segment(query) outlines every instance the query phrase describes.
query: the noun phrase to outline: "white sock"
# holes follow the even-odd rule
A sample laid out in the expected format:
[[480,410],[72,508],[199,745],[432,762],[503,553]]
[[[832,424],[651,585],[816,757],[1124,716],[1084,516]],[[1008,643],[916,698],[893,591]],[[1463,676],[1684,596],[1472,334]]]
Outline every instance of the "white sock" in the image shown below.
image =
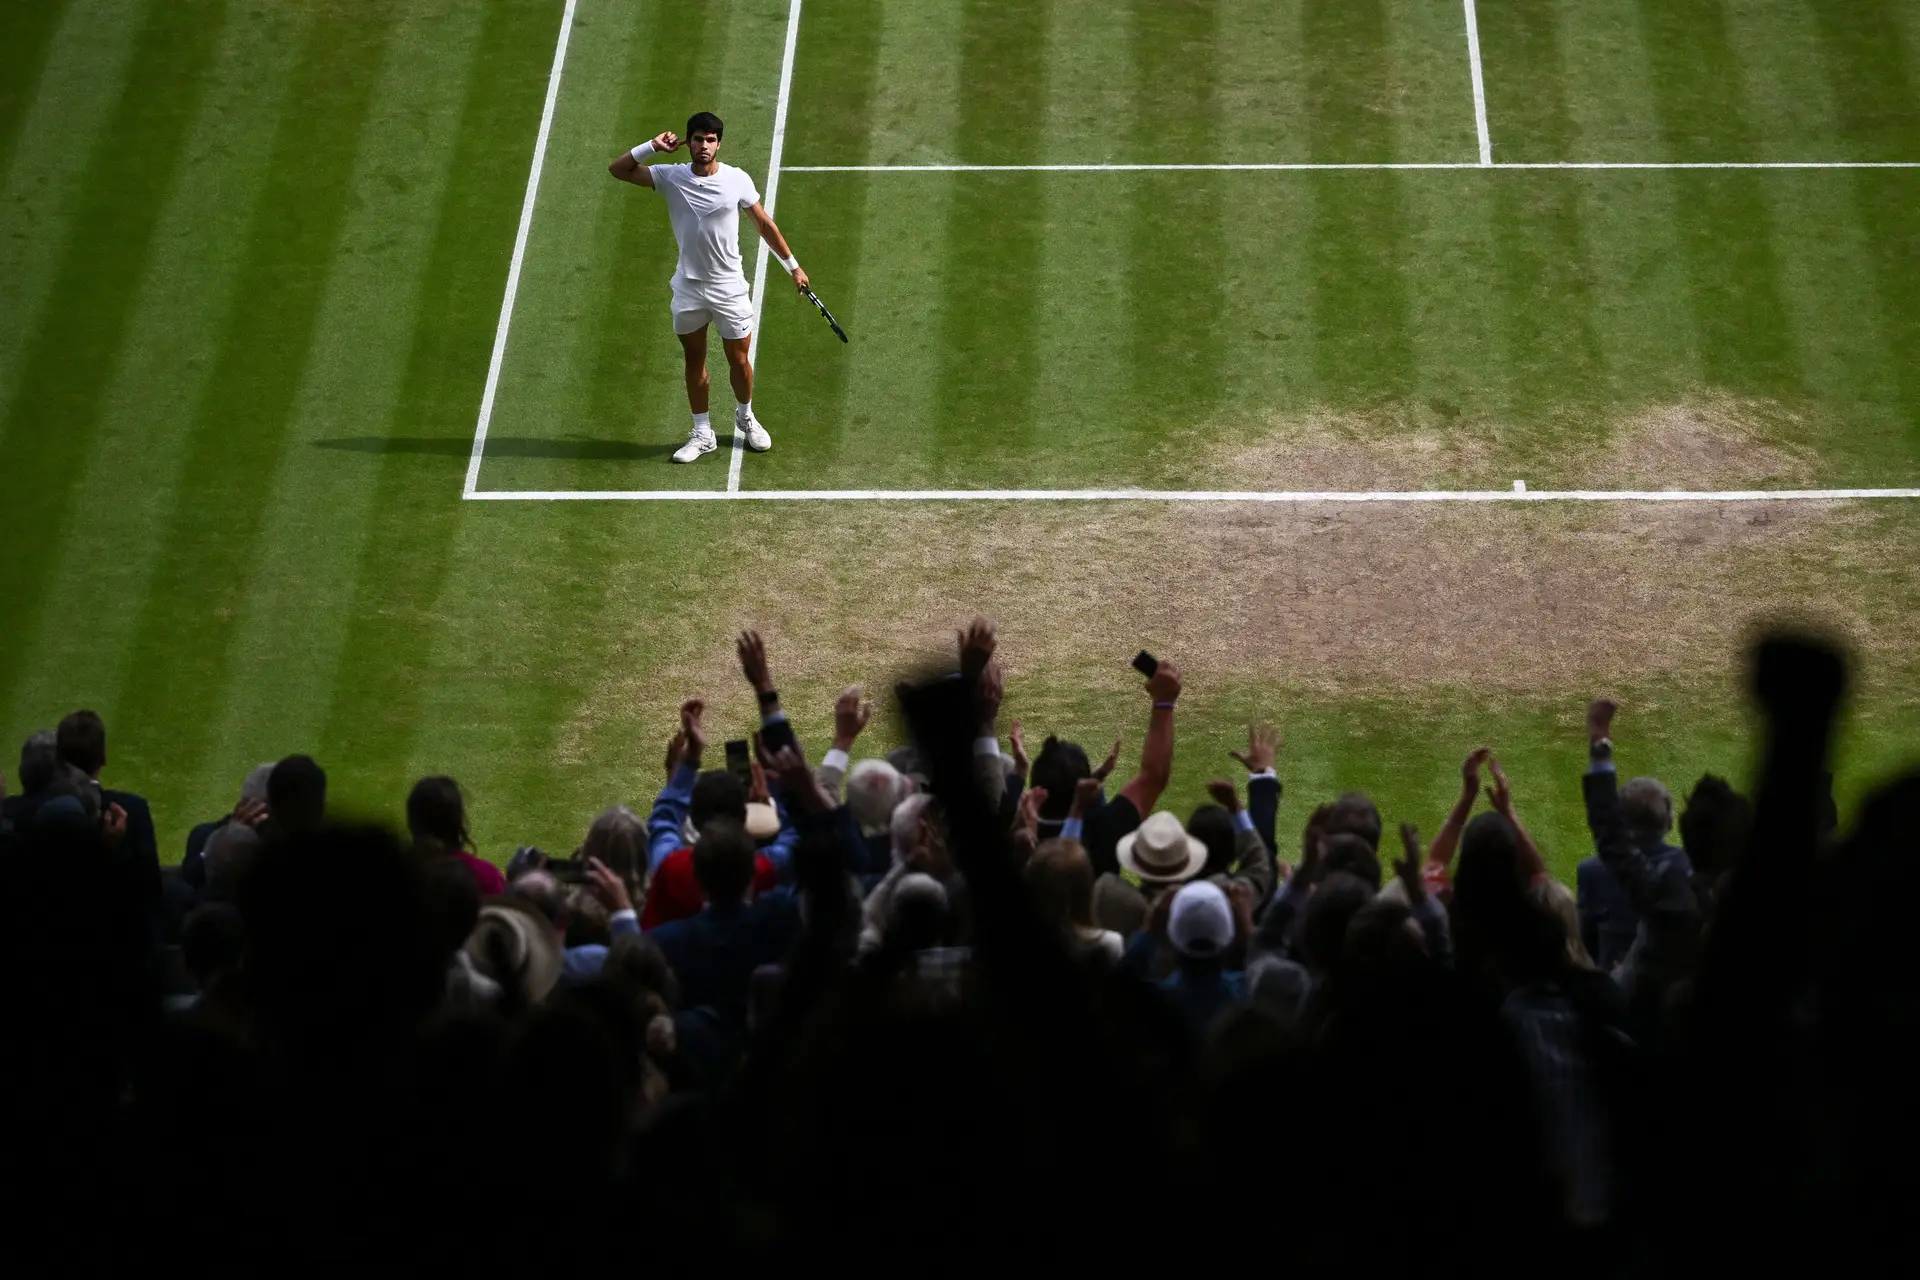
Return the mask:
[[751,402],[736,403],[736,422],[744,422],[752,417]]
[[711,433],[710,413],[703,412],[693,414],[695,430]]

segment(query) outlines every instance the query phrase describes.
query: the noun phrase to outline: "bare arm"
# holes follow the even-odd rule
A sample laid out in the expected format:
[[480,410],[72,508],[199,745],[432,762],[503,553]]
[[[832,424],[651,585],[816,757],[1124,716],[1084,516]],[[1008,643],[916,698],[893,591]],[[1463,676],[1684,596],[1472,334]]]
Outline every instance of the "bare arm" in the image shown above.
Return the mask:
[[1174,749],[1173,705],[1182,690],[1178,667],[1163,660],[1146,686],[1153,705],[1138,772],[1122,789],[1120,794],[1129,800],[1143,818],[1152,813],[1153,807],[1170,782]]
[[[609,173],[617,179],[651,189],[654,185],[648,166],[635,158],[631,151],[616,158],[609,166]],[[680,145],[680,139],[669,130],[648,141],[655,154],[666,154],[675,151]]]
[[[762,238],[772,249],[776,257],[785,262],[793,260],[795,256],[781,231],[760,203],[755,203],[746,210]],[[796,266],[791,273],[797,289],[803,291],[809,287],[809,279],[804,270]]]

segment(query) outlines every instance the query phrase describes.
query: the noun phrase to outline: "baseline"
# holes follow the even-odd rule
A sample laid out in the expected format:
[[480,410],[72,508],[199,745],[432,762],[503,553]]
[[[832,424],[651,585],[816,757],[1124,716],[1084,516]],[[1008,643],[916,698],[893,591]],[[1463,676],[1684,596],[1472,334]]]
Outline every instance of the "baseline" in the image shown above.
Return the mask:
[[1225,171],[1387,171],[1502,170],[1525,171],[1550,170],[1807,170],[1920,169],[1920,161],[1633,162],[1619,161],[1560,161],[1556,162],[1427,162],[1323,163],[1294,162],[1252,163],[974,164],[841,165],[789,165],[786,173],[1062,172]]
[[595,501],[773,501],[777,502],[916,501],[1139,501],[1215,503],[1226,502],[1298,504],[1351,503],[1650,502],[1730,503],[1770,501],[1920,500],[1920,488],[1875,488],[1772,490],[1530,490],[1519,484],[1511,490],[1345,491],[1186,491],[1131,489],[1001,490],[890,490],[590,491],[580,490],[468,492],[468,499],[510,502]]

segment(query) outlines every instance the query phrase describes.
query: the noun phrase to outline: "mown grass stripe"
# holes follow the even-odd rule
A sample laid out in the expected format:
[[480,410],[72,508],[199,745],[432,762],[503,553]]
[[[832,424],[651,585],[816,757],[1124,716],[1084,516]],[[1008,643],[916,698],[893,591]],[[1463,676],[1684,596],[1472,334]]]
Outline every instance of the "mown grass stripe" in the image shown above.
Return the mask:
[[[1044,191],[1038,174],[986,175],[956,186],[948,212],[942,264],[942,309],[937,325],[938,401],[945,410],[932,420],[932,446],[942,458],[956,460],[1025,441],[1030,435],[1038,369],[1029,354],[1041,317],[1038,291]],[[1051,4],[1007,0],[965,0],[958,56],[963,87],[952,152],[964,161],[1038,162],[1042,141],[1031,125],[1043,118],[1046,100],[1045,51]]]
[[[671,126],[684,129],[685,109],[641,119],[622,118],[622,97],[636,58],[635,33],[650,10],[640,5],[588,0],[577,7],[545,156],[538,199],[529,231],[480,477],[483,488],[570,482],[560,475],[578,458],[600,456],[611,475],[626,470],[610,464],[639,458],[650,448],[656,462],[665,443],[659,436],[675,388],[662,376],[679,363],[669,335],[642,349],[652,361],[650,377],[625,383],[626,400],[610,419],[595,422],[586,416],[597,327],[591,322],[610,290],[620,289],[638,298],[662,298],[673,261],[671,239],[640,243],[638,257],[607,257],[608,228],[624,218],[657,225],[664,233],[666,220],[657,196],[611,179],[605,166],[618,151]],[[511,258],[499,266],[505,277]]]
[[[397,405],[386,420],[372,425],[391,439],[450,440],[461,446],[451,453],[398,448],[377,454],[373,493],[357,542],[353,600],[318,749],[345,801],[390,812],[417,733],[432,740],[436,729],[420,722],[431,656],[444,622],[438,611],[462,517],[474,507],[450,499],[458,493],[480,380],[486,368],[500,297],[502,267],[513,241],[526,169],[527,144],[539,120],[561,6],[489,4],[450,151],[449,179],[432,219],[433,232]],[[492,565],[487,603],[512,596],[518,576]],[[437,727],[480,749],[469,724]]]
[[[606,213],[596,221],[594,262],[633,264],[634,281],[604,273],[577,283],[587,323],[581,354],[582,384],[577,387],[579,422],[615,424],[618,436],[632,432],[632,388],[650,384],[664,399],[677,398],[679,412],[666,420],[675,426],[692,425],[682,387],[680,347],[670,335],[668,282],[678,255],[660,196],[607,179],[602,196]],[[733,7],[665,5],[655,8],[630,37],[617,115],[628,137],[651,137],[659,120],[679,134],[695,109],[733,116],[722,144],[722,159],[747,170],[764,196],[766,123],[761,119],[747,120],[719,97],[721,51],[728,49]],[[734,405],[718,333],[708,331],[710,410],[721,447],[709,460],[724,469]],[[591,459],[574,459],[555,468],[572,484],[594,483],[604,470]],[[660,426],[649,423],[640,429],[655,450],[652,465],[685,440],[685,428],[656,436]],[[743,217],[742,254],[751,263],[753,233]],[[685,162],[684,149],[670,163]]]
[[[1562,405],[1594,404],[1605,364],[1594,312],[1594,282],[1581,198],[1586,185],[1579,175],[1525,173],[1492,180],[1488,213],[1496,264],[1491,295],[1504,358],[1499,368],[1485,371],[1510,422],[1536,422]],[[1489,60],[1501,69],[1493,99],[1502,123],[1501,156],[1551,158],[1572,155],[1578,141],[1566,93],[1565,61],[1558,16],[1543,6],[1518,6],[1499,10],[1499,20],[1481,31]]]
[[183,779],[201,777],[214,743],[215,718],[230,679],[236,635],[230,624],[247,606],[248,570],[254,564],[302,373],[307,366],[324,289],[332,273],[371,97],[400,8],[383,0],[363,0],[345,20],[312,23],[290,78],[292,107],[278,121],[268,165],[268,180],[249,227],[237,299],[192,429],[182,444],[184,474],[193,478],[159,528],[156,582],[165,585],[143,600],[129,656],[134,674],[123,702],[128,718],[147,725],[171,724],[165,767]]
[[[1136,176],[1127,182],[1128,261],[1142,269],[1125,273],[1124,305],[1133,405],[1124,420],[1130,428],[1126,451],[1140,457],[1160,445],[1166,425],[1206,423],[1221,402],[1227,330],[1245,323],[1226,306],[1228,277],[1239,275],[1239,265],[1223,251],[1225,202],[1223,183],[1238,180],[1218,173]],[[1135,0],[1131,7],[1130,54],[1134,91],[1132,135],[1175,154],[1212,158],[1221,145],[1218,72],[1221,25],[1215,6],[1206,0]]]
[[41,78],[56,31],[68,7],[69,0],[38,0],[0,6],[0,175],[7,175],[20,126],[41,89]]
[[[1402,178],[1391,172],[1311,174],[1314,196],[1310,268],[1314,294],[1315,372],[1319,399],[1343,406],[1409,394],[1415,365],[1409,316],[1409,227]],[[1396,159],[1393,120],[1381,108],[1391,91],[1386,4],[1381,0],[1309,0],[1302,11],[1303,40],[1310,52],[1307,121],[1310,158],[1316,162]]]
[[420,305],[436,213],[445,195],[453,156],[444,141],[454,134],[471,86],[485,7],[432,0],[406,9],[388,49],[351,181],[349,208],[328,278],[289,430],[289,443],[271,480],[271,499],[247,578],[244,611],[236,622],[235,657],[218,716],[219,730],[197,784],[200,796],[222,796],[251,761],[314,748],[335,686],[360,564],[358,540],[341,532],[365,527],[377,482],[378,462],[368,453],[315,449],[317,443],[391,421],[399,400],[410,340],[422,320]]
[[[757,372],[763,376],[755,397],[781,429],[780,447],[772,454],[754,459],[745,483],[777,486],[799,466],[804,469],[845,450],[848,424],[854,411],[850,362],[823,324],[794,324],[797,313],[779,313],[784,274],[769,278]],[[849,0],[808,10],[801,24],[790,101],[787,150],[863,163],[871,152],[884,16],[880,0]],[[867,263],[868,199],[864,180],[836,190],[819,184],[798,188],[784,181],[778,221],[795,252],[844,325],[859,329],[861,314],[857,304]],[[767,329],[780,334],[779,342],[767,341]]]
[[[1911,474],[1920,474],[1920,369],[1915,368],[1914,353],[1920,350],[1920,256],[1915,253],[1914,210],[1920,201],[1920,183],[1914,174],[1892,171],[1855,171],[1850,175],[1854,229],[1865,242],[1885,362],[1898,390],[1897,418],[1904,437],[1899,446]],[[1920,132],[1920,84],[1910,64],[1907,33],[1893,4],[1860,2],[1842,13],[1815,5],[1822,59],[1843,128],[1850,138],[1871,139],[1892,119],[1910,138]]]
[[[1743,394],[1778,394],[1797,390],[1799,378],[1792,338],[1792,324],[1782,293],[1780,261],[1774,247],[1774,213],[1763,178],[1749,171],[1691,172],[1670,173],[1679,239],[1689,267],[1694,326],[1698,332],[1704,374],[1717,385]],[[1655,102],[1669,154],[1677,159],[1754,155],[1756,141],[1742,67],[1731,45],[1726,7],[1718,0],[1638,0],[1650,62]]]
[[[46,550],[50,580],[36,633],[22,638],[27,657],[12,709],[19,723],[43,724],[83,703],[115,721],[138,603],[152,590],[157,548],[151,531],[163,520],[182,478],[183,443],[203,394],[234,297],[248,220],[265,180],[267,151],[287,92],[286,77],[302,16],[277,10],[233,14],[225,25],[180,165],[165,198],[119,354],[106,370],[97,429],[80,465],[74,509],[85,516],[69,521],[65,535]],[[135,757],[115,751],[122,765]]]
[[[0,542],[16,551],[0,559],[0,707],[8,707],[25,669],[23,645],[36,632],[54,559],[21,550],[56,546],[66,533],[85,458],[97,429],[110,371],[118,360],[162,211],[185,146],[225,11],[219,0],[180,0],[153,6],[140,33],[114,110],[89,155],[80,189],[83,198],[65,240],[46,311],[27,345],[22,371],[0,431]],[[125,164],[128,153],[144,157],[138,167]]]
[[20,368],[60,269],[68,263],[68,242],[78,214],[97,190],[86,185],[99,174],[87,167],[124,92],[137,39],[144,30],[144,0],[74,0],[44,51],[44,65],[22,101],[22,111],[5,141],[9,154],[0,171],[0,416],[12,402]]

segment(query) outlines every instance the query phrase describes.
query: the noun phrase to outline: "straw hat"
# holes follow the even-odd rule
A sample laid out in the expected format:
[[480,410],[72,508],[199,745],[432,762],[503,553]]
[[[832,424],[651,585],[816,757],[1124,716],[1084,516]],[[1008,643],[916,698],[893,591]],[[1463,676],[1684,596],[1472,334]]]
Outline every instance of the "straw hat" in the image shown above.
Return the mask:
[[[465,951],[477,968],[501,985],[515,984],[530,1003],[542,1000],[558,984],[563,958],[560,945],[549,922],[532,910],[510,901],[493,901],[482,907],[476,924],[465,945]],[[492,972],[492,951],[504,950],[507,966],[505,972]],[[502,948],[495,942],[496,938],[505,944]]]
[[1202,842],[1188,835],[1179,819],[1174,814],[1162,811],[1149,816],[1137,830],[1121,838],[1117,847],[1117,858],[1122,868],[1147,883],[1176,883],[1190,878],[1199,872],[1205,864],[1208,850]]

